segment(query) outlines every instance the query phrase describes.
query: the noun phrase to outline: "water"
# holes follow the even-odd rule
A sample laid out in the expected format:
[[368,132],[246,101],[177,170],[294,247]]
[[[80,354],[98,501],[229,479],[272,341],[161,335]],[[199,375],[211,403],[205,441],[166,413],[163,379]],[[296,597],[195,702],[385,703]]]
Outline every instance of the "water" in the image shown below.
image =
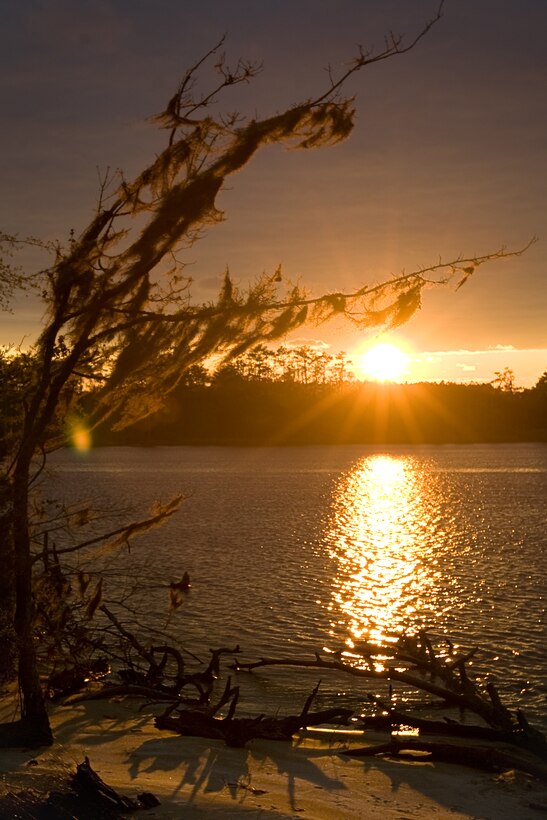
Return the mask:
[[[388,647],[395,634],[427,627],[435,637],[446,635],[467,648],[477,644],[483,650],[474,662],[478,676],[491,671],[509,705],[523,707],[530,718],[546,727],[547,659],[545,640],[547,446],[538,444],[398,447],[335,446],[274,448],[109,448],[86,452],[62,451],[50,459],[56,470],[47,478],[46,496],[62,495],[68,504],[87,500],[102,510],[130,508],[142,516],[157,498],[166,501],[178,492],[187,496],[179,512],[162,527],[132,541],[131,553],[123,559],[143,588],[127,600],[138,608],[138,618],[174,635],[189,649],[206,659],[208,647],[241,645],[241,660],[267,656],[309,656],[325,647],[351,651],[367,638]],[[267,669],[245,681],[252,707],[297,707],[317,681],[318,674]],[[166,585],[186,571],[191,575],[192,588],[179,611],[169,617]],[[354,699],[356,687],[345,678],[322,676],[323,705],[335,698]],[[120,583],[114,558],[106,584],[112,591]],[[372,691],[374,684],[366,682],[362,691]]]

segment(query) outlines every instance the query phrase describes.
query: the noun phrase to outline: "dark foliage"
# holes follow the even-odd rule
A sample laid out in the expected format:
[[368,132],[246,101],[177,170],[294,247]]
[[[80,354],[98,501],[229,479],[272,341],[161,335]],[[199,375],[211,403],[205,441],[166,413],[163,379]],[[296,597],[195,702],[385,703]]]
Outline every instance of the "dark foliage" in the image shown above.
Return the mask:
[[176,390],[161,413],[119,434],[99,431],[98,442],[104,444],[161,445],[210,444],[220,445],[329,444],[361,443],[366,444],[473,443],[487,442],[547,441],[547,392],[537,388],[512,393],[496,389],[488,384],[423,383],[409,384],[346,383],[342,384],[301,383],[266,380],[251,380],[235,376],[216,380],[210,385],[187,385]]

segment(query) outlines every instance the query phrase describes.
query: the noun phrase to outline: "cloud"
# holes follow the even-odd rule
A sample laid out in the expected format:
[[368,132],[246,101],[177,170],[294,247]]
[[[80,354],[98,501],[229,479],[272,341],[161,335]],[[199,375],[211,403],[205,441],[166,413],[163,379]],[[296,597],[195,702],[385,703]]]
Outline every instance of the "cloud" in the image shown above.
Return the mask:
[[425,363],[429,364],[433,364],[438,363],[442,361],[442,355],[424,354],[421,355],[411,355],[410,358],[411,361],[417,364]]
[[[477,349],[473,350],[461,348],[452,350],[438,351],[424,351],[418,355],[428,361],[439,361],[445,357],[487,356],[494,357],[506,353],[514,355],[547,352],[547,349],[541,348],[517,348],[512,345],[506,345],[499,344],[483,349]],[[413,359],[418,360],[417,355]]]
[[290,348],[297,348],[306,346],[314,350],[323,350],[327,349],[331,346],[323,340],[319,339],[311,339],[304,337],[299,337],[297,338],[292,338],[285,343],[285,347]]
[[420,353],[412,355],[412,362],[415,367],[415,373],[411,374],[420,379],[435,381],[442,379],[448,381],[465,382],[471,379],[476,383],[490,383],[496,372],[508,367],[513,370],[519,387],[533,387],[541,373],[545,371],[547,363],[547,348],[516,348],[511,345],[498,344],[487,349],[471,350],[463,349]]

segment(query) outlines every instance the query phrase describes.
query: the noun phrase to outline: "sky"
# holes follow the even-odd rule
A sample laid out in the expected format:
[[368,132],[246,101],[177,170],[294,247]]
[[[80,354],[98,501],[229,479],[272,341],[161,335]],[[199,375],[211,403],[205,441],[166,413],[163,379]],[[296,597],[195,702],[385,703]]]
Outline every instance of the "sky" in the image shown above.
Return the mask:
[[[218,201],[227,218],[187,253],[197,301],[213,299],[226,266],[238,284],[282,265],[285,276],[315,292],[354,288],[443,260],[523,247],[534,236],[539,239],[522,257],[484,266],[458,292],[448,288],[427,291],[421,311],[387,340],[405,348],[410,357],[405,380],[488,381],[507,366],[515,371],[517,386],[532,386],[547,368],[547,97],[546,0],[446,0],[442,18],[412,52],[368,68],[351,78],[345,91],[356,97],[356,126],[349,140],[337,146],[308,152],[266,148],[230,182]],[[437,0],[71,0],[0,0],[2,19],[0,58],[0,104],[4,119],[0,135],[0,231],[62,240],[85,227],[96,206],[99,174],[120,167],[131,178],[161,150],[165,135],[146,119],[163,108],[186,70],[226,33],[225,52],[229,65],[241,57],[262,62],[262,71],[250,85],[234,88],[227,109],[262,118],[322,92],[327,87],[329,66],[336,76],[362,48],[380,50],[389,31],[412,37],[436,11]],[[298,339],[357,357],[377,340],[345,323],[300,329]],[[0,344],[29,344],[39,331],[41,311],[31,300],[17,300],[12,314],[0,314]],[[19,260],[29,269],[38,262],[31,254]]]

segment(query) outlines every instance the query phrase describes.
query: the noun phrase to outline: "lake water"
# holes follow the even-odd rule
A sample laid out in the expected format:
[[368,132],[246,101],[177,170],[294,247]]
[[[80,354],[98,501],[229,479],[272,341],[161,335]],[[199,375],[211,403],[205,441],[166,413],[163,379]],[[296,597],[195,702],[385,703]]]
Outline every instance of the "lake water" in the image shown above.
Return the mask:
[[[351,649],[367,638],[387,647],[395,634],[427,627],[433,636],[447,636],[468,648],[477,644],[483,649],[474,664],[478,674],[491,671],[510,706],[520,705],[531,719],[547,727],[547,657],[545,626],[547,527],[547,446],[542,444],[396,447],[338,446],[267,448],[174,447],[170,448],[105,448],[87,452],[61,451],[50,459],[56,469],[47,479],[46,496],[61,494],[68,504],[87,499],[103,511],[131,508],[142,516],[157,498],[166,501],[178,492],[187,496],[179,512],[166,524],[133,541],[130,555],[123,560],[142,588],[127,603],[136,603],[140,620],[175,635],[186,648],[206,659],[208,647],[241,645],[241,660],[264,656],[309,656],[325,647]],[[244,676],[250,705],[262,709],[299,705],[317,681],[317,671],[305,674],[270,669]],[[322,676],[322,705],[337,697],[354,703],[356,688],[347,678]],[[187,570],[193,584],[179,612],[168,616],[166,583],[180,579]],[[117,564],[113,558],[107,588],[115,589]],[[375,684],[364,681],[363,692],[374,691]]]

